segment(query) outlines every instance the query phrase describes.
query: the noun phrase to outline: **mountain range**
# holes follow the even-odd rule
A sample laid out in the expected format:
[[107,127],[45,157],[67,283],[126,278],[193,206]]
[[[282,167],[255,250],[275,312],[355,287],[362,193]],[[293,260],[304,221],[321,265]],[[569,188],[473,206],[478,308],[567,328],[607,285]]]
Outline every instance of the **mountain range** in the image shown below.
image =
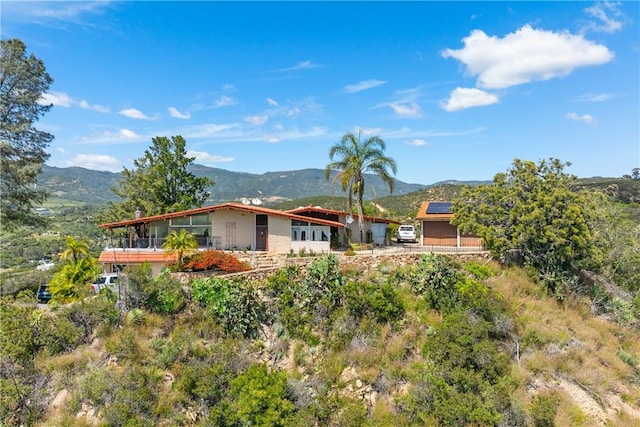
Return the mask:
[[[323,169],[306,169],[286,171],[267,172],[262,174],[256,174],[232,171],[200,165],[189,165],[189,171],[199,177],[209,177],[215,184],[207,189],[210,193],[208,204],[214,204],[244,199],[259,199],[268,206],[286,201],[316,196],[344,195],[337,184],[332,190],[331,179],[325,180]],[[122,179],[122,174],[76,167],[61,168],[44,165],[38,180],[38,186],[45,189],[52,196],[64,199],[88,203],[105,203],[119,199],[111,190]],[[378,176],[369,174],[366,179],[365,199],[372,199],[391,195],[387,186]],[[415,184],[396,180],[393,195],[403,195],[428,188],[429,185]],[[456,181],[447,181],[448,184]]]

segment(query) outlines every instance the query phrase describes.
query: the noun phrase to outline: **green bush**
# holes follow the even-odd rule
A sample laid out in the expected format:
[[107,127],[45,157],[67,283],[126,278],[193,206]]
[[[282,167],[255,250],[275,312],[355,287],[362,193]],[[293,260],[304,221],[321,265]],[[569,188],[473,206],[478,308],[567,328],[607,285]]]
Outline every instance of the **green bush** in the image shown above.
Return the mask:
[[390,283],[384,283],[380,285],[372,282],[363,282],[349,281],[343,288],[345,302],[349,313],[356,317],[360,318],[368,315],[380,322],[391,322],[400,319],[404,314],[404,305],[395,287]]
[[104,412],[107,425],[120,426],[157,426],[157,417],[154,412],[158,398],[158,394],[161,389],[162,372],[158,371],[153,367],[135,365],[125,371],[123,376],[117,379],[118,387],[113,398],[112,404]]
[[559,403],[558,398],[554,393],[549,393],[547,394],[537,394],[532,400],[530,413],[535,427],[555,427],[555,421],[554,421]]
[[475,278],[479,280],[484,280],[495,275],[494,270],[488,265],[477,262],[472,260],[473,261],[469,261],[463,265],[463,269],[469,273]]
[[215,425],[230,425],[264,427],[283,427],[288,425],[287,418],[294,412],[294,405],[290,399],[287,384],[287,376],[284,372],[274,371],[269,372],[264,364],[252,366],[245,372],[231,381],[230,395],[219,408],[212,409],[211,415],[211,421],[215,421]]
[[208,279],[197,279],[192,281],[193,293],[193,299],[199,302],[209,309],[216,320],[225,328],[226,332],[235,336],[254,337],[258,334],[261,322],[266,321],[266,312],[264,303],[254,284],[237,281],[232,282],[223,278],[213,277]]
[[426,301],[430,303],[431,307],[441,311],[452,311],[457,309],[459,296],[456,290],[455,285],[461,277],[459,266],[455,261],[448,257],[432,254],[427,255],[423,254],[418,265],[409,272],[408,276],[409,282],[413,290],[418,294],[423,295]]

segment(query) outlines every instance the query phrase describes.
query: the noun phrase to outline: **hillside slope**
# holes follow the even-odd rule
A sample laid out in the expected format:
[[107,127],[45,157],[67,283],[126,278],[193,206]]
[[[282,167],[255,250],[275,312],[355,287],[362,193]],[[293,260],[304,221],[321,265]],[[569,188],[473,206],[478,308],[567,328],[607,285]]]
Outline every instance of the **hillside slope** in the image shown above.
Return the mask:
[[[175,314],[158,314],[160,301],[148,300],[142,312],[129,311],[119,322],[101,320],[101,310],[109,314],[108,304],[98,298],[92,304],[43,312],[24,305],[14,309],[11,320],[24,316],[43,319],[35,336],[42,336],[34,373],[20,378],[39,388],[30,401],[39,425],[94,424],[178,425],[339,426],[507,425],[640,426],[640,338],[638,324],[623,326],[610,317],[593,314],[588,300],[577,297],[560,302],[549,297],[518,268],[503,268],[484,257],[455,258],[411,253],[371,257],[320,258],[301,270],[293,266],[272,273],[254,272],[243,281],[217,278],[190,283],[187,304]],[[28,322],[15,323],[12,341],[21,343],[22,332],[33,335]],[[95,326],[72,344],[73,322]],[[456,277],[457,286],[435,281],[435,272],[440,279]],[[3,412],[3,421],[22,412]],[[164,281],[165,296],[173,294]],[[51,323],[57,328],[43,334]]]

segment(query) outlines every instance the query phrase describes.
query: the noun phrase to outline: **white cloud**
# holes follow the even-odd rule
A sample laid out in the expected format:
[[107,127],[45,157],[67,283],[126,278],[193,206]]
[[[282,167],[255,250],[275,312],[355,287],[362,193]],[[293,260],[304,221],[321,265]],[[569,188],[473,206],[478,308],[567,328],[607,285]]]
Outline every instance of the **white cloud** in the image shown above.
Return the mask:
[[46,105],[53,104],[53,105],[67,108],[77,106],[83,109],[87,109],[102,113],[107,113],[111,110],[107,107],[96,104],[92,105],[83,99],[78,101],[66,93],[62,92],[50,92],[42,95],[38,103],[42,105]]
[[172,106],[167,108],[169,112],[171,117],[182,119],[190,119],[192,114],[188,113],[183,113],[176,109],[176,108]]
[[290,117],[295,116],[301,113],[301,109],[298,107],[294,107],[287,110],[286,115]]
[[575,99],[576,102],[604,102],[614,97],[613,96],[612,94],[601,93],[603,94],[585,94],[580,96]]
[[247,122],[255,126],[259,126],[264,124],[268,121],[269,117],[266,115],[256,115],[252,116],[247,116],[243,119]]
[[494,89],[505,88],[530,82],[534,80],[546,80],[570,74],[575,68],[603,64],[612,60],[614,55],[607,47],[587,40],[583,37],[565,32],[559,33],[534,29],[529,25],[525,25],[513,33],[508,34],[502,38],[486,35],[482,30],[475,30],[463,40],[465,47],[461,49],[447,49],[442,52],[443,57],[457,59],[466,65],[466,72],[472,76],[478,76],[477,87]]
[[109,155],[91,154],[76,154],[73,158],[67,161],[67,166],[76,166],[94,170],[99,170],[117,172],[121,169],[119,161],[114,157]]
[[193,126],[184,128],[180,133],[188,140],[190,138],[208,138],[216,136],[223,132],[232,129],[238,125],[232,124],[225,124],[221,125],[215,124],[205,124],[203,125]]
[[311,61],[307,60],[298,63],[291,67],[284,68],[272,70],[271,72],[285,72],[302,70],[309,69],[320,68],[324,66],[319,64],[315,64]]
[[587,124],[591,125],[595,124],[595,118],[592,116],[588,114],[580,115],[576,113],[571,112],[566,114],[566,118],[570,120],[583,122]]
[[134,108],[130,108],[128,109],[124,109],[118,112],[120,114],[130,118],[135,119],[149,120],[151,118],[142,112],[141,111]]
[[51,92],[47,93],[43,93],[38,103],[42,105],[47,105],[52,104],[55,106],[59,106],[67,108],[71,107],[74,103],[73,99],[67,94],[63,92]]
[[606,1],[597,3],[593,6],[585,9],[586,14],[596,19],[598,21],[589,23],[583,30],[586,31],[595,31],[608,33],[612,33],[620,30],[623,25],[624,15],[619,9],[621,2],[608,2]]
[[476,88],[462,88],[458,87],[452,91],[447,102],[440,107],[446,111],[451,112],[473,107],[485,106],[499,103],[499,98],[495,95]]
[[234,105],[237,103],[234,99],[234,98],[224,95],[222,95],[219,99],[215,101],[215,107],[222,107]]
[[344,91],[349,94],[350,94],[377,87],[378,86],[386,84],[388,82],[374,79],[367,80],[361,81],[355,84],[345,86]]
[[396,103],[392,103],[388,105],[392,108],[396,115],[404,117],[409,117],[413,118],[420,117],[421,113],[421,107],[417,103],[403,104]]
[[110,109],[107,107],[96,104],[90,105],[87,101],[83,99],[78,102],[78,106],[81,108],[90,110],[102,113],[109,113]]
[[203,164],[205,164],[231,162],[235,160],[233,157],[227,157],[212,155],[206,152],[188,150],[186,154],[190,157],[194,157],[196,162]]
[[378,135],[382,132],[382,128],[365,128],[355,127],[351,132],[355,135],[361,134],[359,135],[364,136],[371,135],[369,136]]
[[407,145],[418,146],[422,146],[429,145],[431,144],[427,141],[422,139],[413,139],[415,140],[407,141],[406,143]]
[[271,144],[279,143],[281,139],[274,135],[270,135],[272,136],[267,136],[266,141]]
[[138,139],[141,137],[135,133],[135,132],[125,128],[122,129],[121,128],[117,134],[120,138],[121,139],[127,139],[131,140],[134,139]]
[[2,2],[2,10],[3,20],[5,19],[16,22],[25,22],[32,24],[48,25],[52,22],[68,22],[83,25],[92,25],[83,23],[83,15],[90,14],[100,14],[105,8],[110,6],[109,2],[70,2],[48,1],[20,2]]
[[271,98],[266,98],[266,100],[269,106],[271,107],[275,107],[279,105],[277,101],[276,101]]

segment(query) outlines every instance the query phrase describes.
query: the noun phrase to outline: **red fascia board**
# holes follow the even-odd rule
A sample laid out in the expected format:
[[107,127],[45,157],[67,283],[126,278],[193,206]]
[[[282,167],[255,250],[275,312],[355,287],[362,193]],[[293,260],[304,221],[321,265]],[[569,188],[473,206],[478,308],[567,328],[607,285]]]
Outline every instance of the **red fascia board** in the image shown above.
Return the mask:
[[118,228],[153,222],[154,221],[164,220],[213,212],[219,210],[235,210],[252,213],[256,213],[276,216],[303,221],[310,222],[317,224],[338,227],[344,227],[344,225],[338,222],[306,217],[287,212],[266,208],[248,205],[231,203],[222,204],[198,208],[171,213],[163,214],[116,222],[97,225],[100,228],[109,229]]

